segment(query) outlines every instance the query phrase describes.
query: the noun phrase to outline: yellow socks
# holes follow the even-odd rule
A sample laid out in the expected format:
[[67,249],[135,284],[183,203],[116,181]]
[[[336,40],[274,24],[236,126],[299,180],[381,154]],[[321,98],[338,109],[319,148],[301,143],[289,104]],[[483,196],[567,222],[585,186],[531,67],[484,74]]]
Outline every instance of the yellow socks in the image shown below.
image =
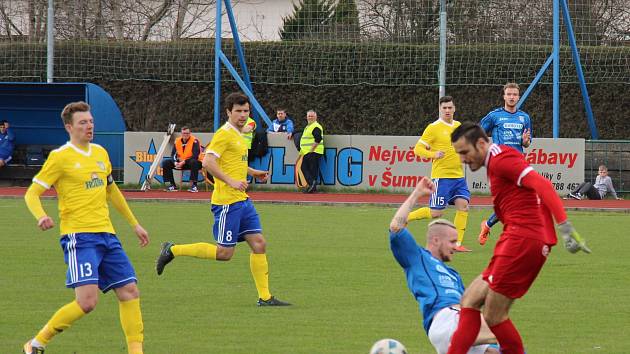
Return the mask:
[[269,272],[268,269],[268,264],[266,254],[258,254],[250,253],[250,269],[253,276],[258,293],[260,299],[267,300],[271,298],[271,295],[269,290],[268,279]]
[[431,215],[430,208],[427,207],[423,207],[411,212],[408,216],[407,221],[410,221],[424,219],[430,219]]
[[85,314],[79,305],[76,300],[67,304],[58,310],[51,318],[41,331],[36,335],[35,340],[42,345],[47,345],[50,340],[57,334],[68,328],[76,321],[84,316]]
[[457,230],[458,235],[457,244],[460,245],[462,244],[467,223],[468,213],[467,211],[461,211],[457,210],[454,219],[454,224]]
[[196,244],[175,245],[171,247],[171,251],[174,256],[189,256],[199,258],[216,260],[217,247],[215,245],[207,243],[194,243]]
[[143,324],[139,298],[126,301],[119,301],[119,312],[121,325],[127,341],[129,354],[142,354],[143,352],[142,346],[143,340]]

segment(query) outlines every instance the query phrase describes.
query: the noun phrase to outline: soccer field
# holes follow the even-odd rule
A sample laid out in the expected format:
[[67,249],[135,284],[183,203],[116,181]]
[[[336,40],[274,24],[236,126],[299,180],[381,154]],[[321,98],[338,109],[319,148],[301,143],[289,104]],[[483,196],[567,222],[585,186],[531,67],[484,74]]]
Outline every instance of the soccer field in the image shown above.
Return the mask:
[[[413,353],[434,353],[422,328],[418,306],[407,289],[403,273],[392,257],[389,248],[387,226],[394,212],[392,208],[364,206],[345,207],[257,204],[268,245],[271,291],[279,298],[295,304],[287,308],[259,308],[255,306],[257,295],[249,269],[248,246],[242,243],[230,263],[188,258],[175,259],[160,277],[155,274],[154,261],[162,241],[169,240],[179,243],[212,242],[209,203],[132,202],[131,207],[150,234],[152,243],[141,250],[131,228],[112,210],[115,227],[138,273],[145,329],[145,353],[151,354],[218,353],[310,354],[317,353],[367,353],[372,343],[381,338],[397,338]],[[561,246],[554,248],[549,260],[530,292],[512,308],[511,317],[522,334],[527,353],[630,353],[630,293],[628,245],[629,216],[625,213],[597,213],[571,212],[570,217],[579,232],[588,239],[594,254],[569,254]],[[19,353],[24,342],[35,334],[60,306],[72,300],[73,292],[64,287],[65,266],[58,240],[58,229],[41,233],[21,199],[0,199],[0,210],[2,250],[0,281],[2,312],[0,316],[0,353]],[[118,319],[118,307],[113,293],[102,296],[96,310],[54,339],[46,350],[46,354],[126,354],[123,334]],[[484,248],[475,243],[479,222],[489,211],[472,210],[470,214],[465,243],[475,252],[456,255],[453,264],[468,284],[484,267],[491,255],[494,238]],[[425,222],[416,222],[410,226],[419,243],[424,244]],[[55,201],[45,201],[45,207],[58,223]],[[495,228],[493,238],[500,232]]]

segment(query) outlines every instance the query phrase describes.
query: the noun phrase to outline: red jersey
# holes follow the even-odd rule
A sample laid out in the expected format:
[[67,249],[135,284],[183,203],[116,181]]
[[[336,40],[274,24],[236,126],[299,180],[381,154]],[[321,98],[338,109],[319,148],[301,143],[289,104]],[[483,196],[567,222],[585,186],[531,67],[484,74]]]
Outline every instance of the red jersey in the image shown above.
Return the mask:
[[537,173],[524,159],[522,153],[508,146],[492,144],[489,149],[485,161],[490,188],[493,199],[494,209],[497,217],[504,225],[503,237],[516,237],[536,239],[550,245],[555,245],[557,241],[553,220],[550,212],[542,203],[535,190],[523,187],[521,181],[528,173]]

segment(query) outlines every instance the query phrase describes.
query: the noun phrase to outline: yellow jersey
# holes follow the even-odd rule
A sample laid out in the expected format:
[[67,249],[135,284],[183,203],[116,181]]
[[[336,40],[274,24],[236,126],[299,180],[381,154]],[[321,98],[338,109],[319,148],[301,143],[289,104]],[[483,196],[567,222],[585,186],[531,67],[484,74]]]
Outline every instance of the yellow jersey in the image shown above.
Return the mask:
[[49,189],[54,186],[58,196],[58,200],[61,235],[84,232],[102,232],[115,233],[109,214],[107,199],[107,181],[112,169],[107,151],[101,146],[97,144],[90,144],[87,152],[69,142],[53,151],[52,150],[39,173],[33,178],[33,182]]
[[[248,149],[246,141],[238,130],[228,122],[223,125],[214,135],[209,146],[206,150],[206,154],[210,153],[217,157],[218,166],[228,176],[236,180],[243,181],[247,181],[248,161]],[[248,195],[243,191],[234,188],[216,177],[211,203],[215,205],[226,205],[247,199]]]
[[432,160],[431,178],[463,178],[464,174],[461,161],[453,146],[451,139],[451,133],[462,124],[458,121],[454,121],[450,124],[440,118],[426,127],[416,146],[417,147],[421,144],[427,149],[431,151],[442,151],[446,154],[441,158]]

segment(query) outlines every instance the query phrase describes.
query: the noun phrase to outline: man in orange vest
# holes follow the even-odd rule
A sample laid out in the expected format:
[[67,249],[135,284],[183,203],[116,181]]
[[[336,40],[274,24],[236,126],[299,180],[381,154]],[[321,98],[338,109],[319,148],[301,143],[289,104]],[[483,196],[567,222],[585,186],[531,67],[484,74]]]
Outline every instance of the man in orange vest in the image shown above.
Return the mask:
[[199,155],[201,151],[199,140],[193,136],[187,126],[181,127],[181,136],[176,139],[172,150],[171,157],[163,160],[162,163],[164,182],[170,184],[165,191],[176,191],[177,187],[173,175],[173,169],[182,170],[190,170],[190,179],[192,184],[188,191],[194,193],[198,192],[197,183],[198,173],[202,166],[199,160]]

